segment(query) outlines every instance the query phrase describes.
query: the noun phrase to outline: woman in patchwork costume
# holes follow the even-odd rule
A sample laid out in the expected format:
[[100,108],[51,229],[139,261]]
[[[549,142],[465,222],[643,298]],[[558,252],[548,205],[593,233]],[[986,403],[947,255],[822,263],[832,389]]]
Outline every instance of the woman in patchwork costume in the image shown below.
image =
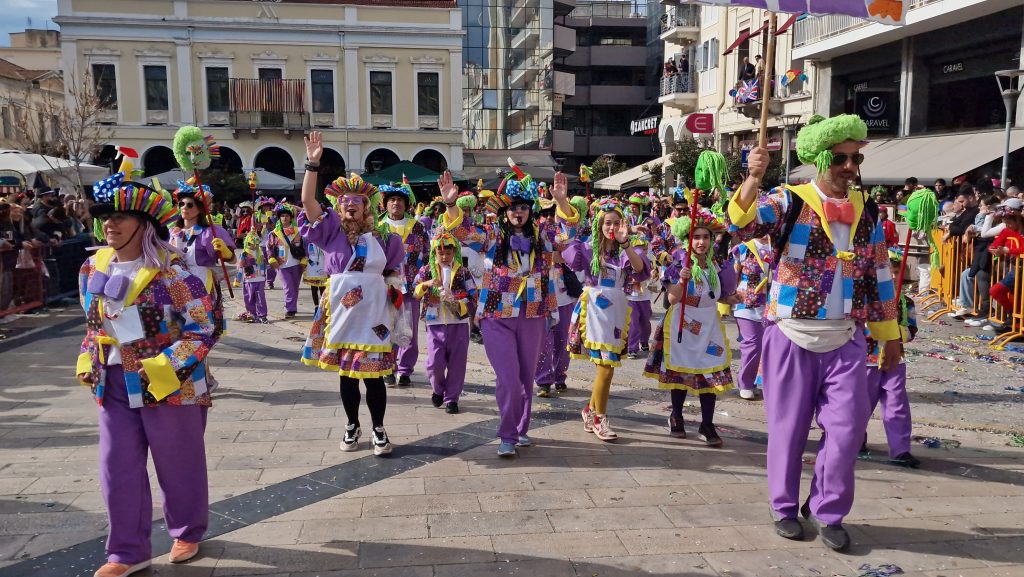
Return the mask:
[[459,413],[458,401],[464,386],[470,334],[469,323],[476,290],[474,281],[468,267],[463,266],[459,241],[452,234],[442,230],[431,240],[430,257],[428,264],[421,268],[415,278],[414,291],[417,298],[422,299],[421,316],[426,325],[428,341],[426,369],[432,389],[432,404],[436,407],[445,406],[447,414]]
[[323,150],[321,133],[314,131],[305,139],[308,159],[302,190],[303,212],[297,217],[302,236],[324,250],[324,268],[329,280],[303,349],[302,360],[304,364],[339,373],[341,398],[348,421],[340,448],[344,451],[357,451],[361,431],[358,413],[361,398],[359,384],[361,378],[366,388],[366,399],[373,427],[371,444],[375,455],[385,455],[392,451],[383,423],[387,397],[383,376],[393,374],[395,359],[391,338],[394,301],[388,293],[400,294],[402,261],[405,255],[400,237],[376,227],[375,202],[376,188],[356,175],[336,179],[323,191],[335,208],[322,209],[316,198],[319,163]]
[[295,224],[295,214],[297,208],[285,202],[281,202],[276,206],[274,211],[277,221],[269,237],[267,245],[269,255],[268,262],[272,268],[277,270],[282,283],[284,294],[285,318],[292,318],[296,316],[299,290],[303,269],[307,262],[303,238]]
[[218,322],[223,323],[223,302],[221,284],[224,275],[218,259],[222,259],[226,263],[233,263],[235,259],[235,245],[230,233],[219,225],[210,225],[209,215],[212,203],[212,194],[208,186],[199,187],[183,181],[178,181],[178,188],[173,195],[179,209],[179,217],[175,225],[171,230],[170,243],[185,254],[185,261],[190,271],[205,282],[207,290],[214,299]]
[[[724,267],[712,258],[713,235],[725,228],[710,212],[700,209],[694,222],[689,216],[677,217],[671,225],[674,237],[685,247],[692,227],[692,255],[686,268],[686,248],[680,248],[675,251],[664,278],[670,306],[654,334],[650,355],[643,374],[658,380],[660,388],[670,390],[672,409],[668,420],[671,435],[678,438],[686,438],[682,411],[687,392],[699,394],[702,421],[698,429],[699,437],[710,446],[721,446],[722,442],[713,423],[716,395],[734,387],[730,365],[731,350],[717,307],[718,302],[735,298],[735,273],[732,267]],[[684,296],[686,300],[683,325],[680,333],[680,313]]]
[[99,409],[99,454],[100,484],[109,515],[108,562],[95,573],[98,577],[119,577],[141,571],[150,565],[152,504],[147,459],[150,452],[163,496],[164,519],[174,542],[168,559],[174,564],[195,557],[208,524],[208,490],[204,435],[211,391],[216,386],[204,360],[220,336],[220,325],[215,320],[216,305],[202,278],[187,271],[184,256],[168,242],[168,225],[176,215],[173,199],[141,184],[125,181],[123,171],[95,184],[91,215],[101,222],[107,244],[83,264],[80,274],[80,296],[88,323],[76,370],[78,381],[91,388]]
[[[477,226],[456,204],[459,192],[449,173],[444,174],[439,184],[447,210],[441,220],[442,226],[465,245],[483,239],[485,267],[476,314],[484,339],[485,350],[496,376],[496,396],[500,414],[498,455],[514,458],[517,446],[524,447],[532,444],[528,435],[534,378],[540,351],[551,315],[557,308],[554,283],[550,273],[556,248],[554,227],[538,227],[535,222],[534,205],[537,199],[537,187],[532,178],[513,165],[513,171],[494,196],[488,199],[488,209],[498,214],[498,223],[486,229]],[[566,198],[567,184],[564,175],[558,174],[552,189],[560,217],[573,224],[576,220],[575,211]]]
[[619,366],[627,344],[631,310],[624,287],[630,273],[641,282],[650,276],[650,265],[641,247],[631,247],[629,229],[621,205],[615,199],[603,199],[598,205],[598,211],[593,220],[590,245],[573,240],[561,254],[572,271],[585,271],[585,288],[574,310],[569,332],[569,349],[573,358],[591,360],[598,368],[593,384],[591,399],[581,412],[585,432],[592,432],[601,440],[608,441],[616,439],[617,435],[611,428],[606,415],[608,398],[615,367]]
[[756,398],[761,358],[761,352],[764,329],[763,322],[772,262],[774,257],[769,235],[749,240],[735,245],[730,252],[732,265],[738,274],[737,294],[742,299],[734,306],[733,313],[740,337],[741,368],[739,378],[739,394],[742,399],[752,400]]

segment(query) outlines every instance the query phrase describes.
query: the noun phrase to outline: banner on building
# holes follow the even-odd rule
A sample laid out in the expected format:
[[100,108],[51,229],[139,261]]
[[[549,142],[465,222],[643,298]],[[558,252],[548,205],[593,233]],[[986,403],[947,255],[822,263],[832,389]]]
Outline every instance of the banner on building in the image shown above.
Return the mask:
[[854,101],[856,114],[864,120],[868,128],[869,134],[895,134],[898,130],[900,107],[900,100],[898,90],[861,90],[855,92]]
[[659,116],[655,116],[631,121],[630,126],[630,133],[633,135],[654,135],[658,133],[658,130],[661,119]]
[[815,15],[841,14],[891,25],[901,25],[905,23],[906,12],[910,0],[699,0],[699,4],[707,4],[729,6],[744,6],[791,14],[807,13]]

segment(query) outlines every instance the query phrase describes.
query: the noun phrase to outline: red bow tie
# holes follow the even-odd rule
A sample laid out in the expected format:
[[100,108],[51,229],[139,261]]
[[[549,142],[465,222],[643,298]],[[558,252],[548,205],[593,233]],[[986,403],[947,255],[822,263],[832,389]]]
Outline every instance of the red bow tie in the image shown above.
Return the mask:
[[841,202],[832,200],[826,200],[823,204],[825,218],[829,223],[838,222],[850,225],[854,224],[854,208],[852,203],[848,201]]

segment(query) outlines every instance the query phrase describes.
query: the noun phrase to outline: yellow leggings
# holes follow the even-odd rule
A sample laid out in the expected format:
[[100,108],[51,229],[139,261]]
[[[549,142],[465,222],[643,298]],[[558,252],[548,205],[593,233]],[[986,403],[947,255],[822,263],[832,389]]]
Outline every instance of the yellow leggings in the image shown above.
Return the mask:
[[601,415],[606,414],[611,384],[614,372],[614,367],[602,365],[596,365],[597,372],[592,385],[592,394],[589,405],[594,413]]

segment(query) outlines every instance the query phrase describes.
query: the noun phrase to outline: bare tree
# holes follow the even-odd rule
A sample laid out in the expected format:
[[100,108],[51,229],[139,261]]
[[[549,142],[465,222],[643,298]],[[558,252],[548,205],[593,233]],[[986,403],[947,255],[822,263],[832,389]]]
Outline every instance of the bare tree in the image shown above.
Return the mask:
[[[80,187],[83,183],[81,165],[95,157],[112,138],[114,133],[113,128],[101,122],[109,107],[96,92],[91,75],[86,73],[79,80],[72,74],[61,83],[59,77],[35,80],[26,90],[24,111],[15,126],[22,149],[42,155],[66,159],[71,165],[52,162],[47,158],[47,163],[60,180]],[[48,79],[52,82],[45,90],[43,85]]]

